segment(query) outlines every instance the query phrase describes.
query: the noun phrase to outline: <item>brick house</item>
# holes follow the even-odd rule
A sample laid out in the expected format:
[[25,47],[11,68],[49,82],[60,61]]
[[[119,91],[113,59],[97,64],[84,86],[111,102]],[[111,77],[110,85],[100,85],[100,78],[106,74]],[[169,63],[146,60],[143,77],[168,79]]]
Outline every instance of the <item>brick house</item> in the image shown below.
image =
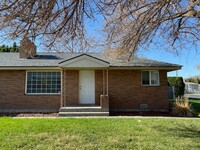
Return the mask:
[[168,111],[168,95],[167,72],[180,69],[181,66],[173,64],[138,58],[134,58],[129,61],[121,59],[112,59],[103,54],[98,54],[94,53],[86,54],[56,53],[39,53],[32,56],[23,54],[22,50],[20,53],[0,53],[0,112],[59,112],[61,116],[64,115],[74,115],[78,114],[89,115],[109,115],[109,111]]

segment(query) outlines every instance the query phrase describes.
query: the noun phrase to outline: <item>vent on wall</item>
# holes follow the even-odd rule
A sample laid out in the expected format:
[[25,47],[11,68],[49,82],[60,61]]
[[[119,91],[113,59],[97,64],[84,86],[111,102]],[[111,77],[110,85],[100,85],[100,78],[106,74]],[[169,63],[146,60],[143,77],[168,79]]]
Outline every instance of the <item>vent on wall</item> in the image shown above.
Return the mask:
[[144,110],[148,109],[148,104],[140,104],[140,109]]

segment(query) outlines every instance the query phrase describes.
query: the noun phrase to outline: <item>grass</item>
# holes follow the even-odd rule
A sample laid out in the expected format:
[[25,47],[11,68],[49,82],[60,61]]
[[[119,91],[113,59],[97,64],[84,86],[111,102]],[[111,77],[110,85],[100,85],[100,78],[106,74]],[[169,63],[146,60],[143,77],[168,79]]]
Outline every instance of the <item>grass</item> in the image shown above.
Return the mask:
[[36,150],[61,149],[88,149],[86,150],[95,149],[142,149],[154,150],[187,149],[200,149],[200,123],[199,119],[195,119],[157,118],[90,118],[84,118],[44,119],[18,119],[2,117],[0,120],[0,149],[32,149]]
[[200,100],[194,100],[190,99],[189,102],[196,113],[197,112],[200,116]]

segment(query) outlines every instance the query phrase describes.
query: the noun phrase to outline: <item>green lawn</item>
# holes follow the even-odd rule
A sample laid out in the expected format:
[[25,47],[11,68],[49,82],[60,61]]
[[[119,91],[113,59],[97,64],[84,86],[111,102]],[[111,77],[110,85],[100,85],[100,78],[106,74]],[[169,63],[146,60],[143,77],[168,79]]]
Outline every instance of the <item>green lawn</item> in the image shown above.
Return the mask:
[[192,107],[194,110],[195,111],[200,115],[200,100],[189,100],[189,102],[192,106]]
[[0,118],[0,149],[35,149],[44,150],[53,149],[88,149],[86,150],[95,149],[135,149],[160,150],[164,149],[168,150],[173,149],[175,150],[180,149],[200,149],[200,119],[190,119],[148,118],[77,118],[37,119],[26,119],[4,118]]

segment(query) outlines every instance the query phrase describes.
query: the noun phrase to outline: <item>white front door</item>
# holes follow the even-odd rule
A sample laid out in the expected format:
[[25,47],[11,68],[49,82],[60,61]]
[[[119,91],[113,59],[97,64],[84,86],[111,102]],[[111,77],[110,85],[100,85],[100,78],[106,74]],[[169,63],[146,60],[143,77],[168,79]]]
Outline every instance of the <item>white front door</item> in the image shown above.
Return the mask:
[[85,71],[79,71],[79,103],[82,104],[95,104],[95,72],[93,71],[87,71],[83,70]]

